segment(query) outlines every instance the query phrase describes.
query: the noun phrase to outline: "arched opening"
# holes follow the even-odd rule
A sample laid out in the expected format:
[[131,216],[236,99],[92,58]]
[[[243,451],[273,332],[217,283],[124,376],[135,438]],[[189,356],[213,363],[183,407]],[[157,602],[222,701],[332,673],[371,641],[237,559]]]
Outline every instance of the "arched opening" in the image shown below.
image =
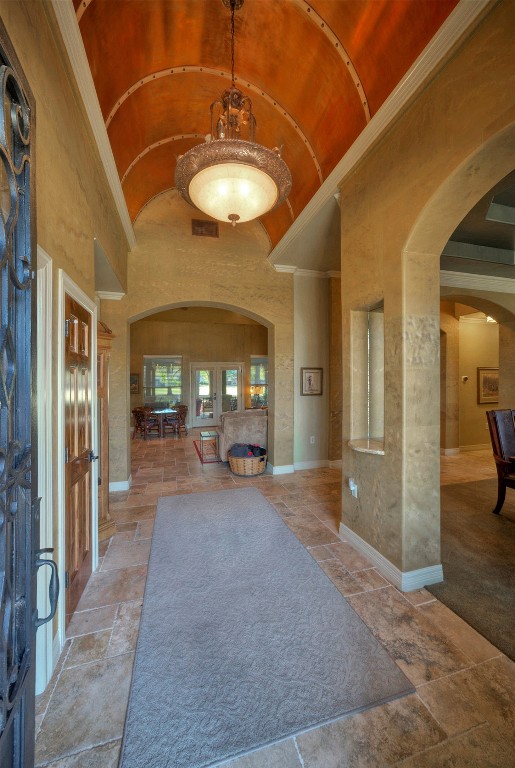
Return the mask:
[[[507,606],[514,596],[505,572],[510,563],[502,526],[509,523],[496,521],[490,513],[496,501],[496,482],[485,410],[512,407],[514,400],[513,344],[512,340],[515,315],[515,302],[509,286],[503,294],[498,292],[489,276],[488,265],[482,264],[452,273],[442,273],[440,328],[440,437],[442,476],[440,516],[441,554],[444,582],[427,588],[440,600],[499,647],[510,653],[503,643],[503,621],[507,620]],[[422,213],[408,241],[404,256],[427,260],[436,266],[459,225],[481,199],[511,172],[515,135],[512,125],[488,141],[456,170],[439,189]],[[482,391],[481,375],[492,384],[499,371],[498,395],[493,389]]]
[[209,302],[189,302],[158,308],[130,321],[130,408],[154,402],[171,407],[179,401],[187,405],[189,410],[188,425],[192,427],[217,427],[221,412],[269,407],[273,402],[273,345],[269,338],[273,330],[270,324],[248,311]]

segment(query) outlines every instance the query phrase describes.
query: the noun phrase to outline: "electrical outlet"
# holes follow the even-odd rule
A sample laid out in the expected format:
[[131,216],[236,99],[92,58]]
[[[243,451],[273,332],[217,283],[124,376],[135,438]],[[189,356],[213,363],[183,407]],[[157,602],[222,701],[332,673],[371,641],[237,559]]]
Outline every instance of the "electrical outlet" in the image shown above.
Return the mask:
[[311,445],[315,444],[315,436],[311,435],[309,440]]
[[349,489],[351,490],[351,494],[356,498],[358,497],[358,488],[356,483],[354,479],[353,478],[349,478],[348,483]]

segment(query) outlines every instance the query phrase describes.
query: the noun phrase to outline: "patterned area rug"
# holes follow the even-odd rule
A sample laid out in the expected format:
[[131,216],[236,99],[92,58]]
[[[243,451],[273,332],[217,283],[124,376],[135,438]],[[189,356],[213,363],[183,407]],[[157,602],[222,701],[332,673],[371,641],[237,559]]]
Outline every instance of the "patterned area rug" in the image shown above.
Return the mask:
[[202,768],[275,742],[286,737],[414,691],[411,684],[257,488],[247,487],[240,489],[163,498],[159,499],[120,765],[124,768],[171,768]]
[[427,587],[430,592],[511,658],[515,661],[515,635],[513,631],[515,611],[515,491],[508,489],[504,506],[501,515],[491,514],[497,499],[497,480],[483,480],[474,482],[443,486],[441,490],[441,521],[442,539],[441,552],[444,582]]

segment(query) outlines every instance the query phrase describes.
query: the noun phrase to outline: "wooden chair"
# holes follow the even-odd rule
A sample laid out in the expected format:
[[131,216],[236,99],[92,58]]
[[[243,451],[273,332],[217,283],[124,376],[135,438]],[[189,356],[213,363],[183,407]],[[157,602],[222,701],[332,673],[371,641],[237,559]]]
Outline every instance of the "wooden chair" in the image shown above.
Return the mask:
[[163,418],[163,433],[166,437],[166,433],[179,434],[179,424],[178,413],[167,415]]
[[515,410],[507,409],[486,411],[498,479],[498,496],[496,505],[493,510],[493,514],[499,514],[505,502],[506,488],[515,488]]
[[153,432],[159,433],[159,424],[157,419],[150,416],[148,409],[140,407],[135,407],[132,412],[134,419],[134,429],[132,437],[134,439],[137,433],[141,434],[144,440]]
[[179,436],[182,434],[187,436],[188,432],[186,422],[188,411],[188,406],[183,404],[178,404],[174,407],[177,411],[178,423],[178,432]]

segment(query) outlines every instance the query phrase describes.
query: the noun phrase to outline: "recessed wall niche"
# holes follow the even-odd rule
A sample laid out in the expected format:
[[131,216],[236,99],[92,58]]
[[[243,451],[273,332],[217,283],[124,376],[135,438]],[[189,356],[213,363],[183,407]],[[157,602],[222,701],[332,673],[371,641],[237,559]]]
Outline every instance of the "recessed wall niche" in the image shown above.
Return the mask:
[[369,439],[384,440],[384,304],[381,303],[369,309],[351,312],[352,358],[351,383],[352,401],[351,414],[351,440]]

